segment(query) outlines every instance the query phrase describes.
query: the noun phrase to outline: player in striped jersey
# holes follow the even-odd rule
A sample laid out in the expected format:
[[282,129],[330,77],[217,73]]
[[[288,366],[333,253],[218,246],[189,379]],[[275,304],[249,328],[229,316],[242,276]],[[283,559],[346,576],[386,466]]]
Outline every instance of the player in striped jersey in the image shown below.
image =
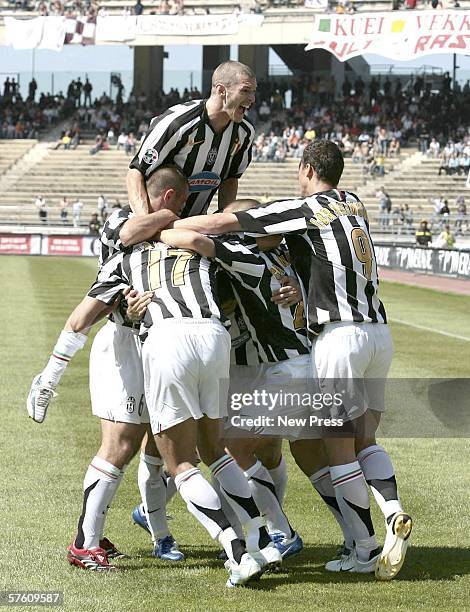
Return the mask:
[[[378,296],[377,266],[365,208],[356,195],[337,189],[344,165],[342,154],[333,142],[316,140],[307,146],[303,154],[298,173],[301,197],[272,203],[238,213],[224,213],[210,217],[196,217],[175,222],[174,228],[187,228],[213,234],[235,231],[246,231],[261,235],[282,233],[286,234],[290,251],[308,288],[308,326],[311,331],[319,334],[312,347],[312,364],[316,378],[344,386],[344,379],[361,381],[370,378],[386,379],[394,350],[384,308]],[[403,563],[412,526],[411,518],[403,511],[398,495],[392,462],[384,449],[376,443],[375,432],[383,407],[383,398],[379,394],[374,405],[369,406],[361,422],[366,421],[366,435],[353,435],[343,438],[324,436],[329,462],[329,473],[338,505],[355,543],[354,551],[336,565],[337,570],[364,572],[375,571],[379,579],[391,579],[397,574]],[[370,504],[365,479],[369,484],[386,519],[387,533],[382,554],[378,549],[370,514]],[[356,420],[361,414],[357,411],[345,413],[345,420]]]
[[239,179],[251,161],[251,152],[255,128],[245,116],[246,111],[255,101],[256,77],[249,67],[239,62],[227,61],[218,66],[213,74],[211,94],[208,100],[196,100],[176,105],[154,118],[137,154],[132,161],[128,172],[127,181],[130,204],[137,213],[148,211],[148,200],[144,181],[161,164],[177,164],[188,178],[190,186],[190,195],[182,212],[182,217],[206,212],[217,189],[219,205],[227,204],[236,198]]
[[[123,286],[131,285],[139,291],[152,290],[154,295],[143,320],[141,334],[145,339],[142,354],[144,367],[145,393],[153,432],[169,473],[174,477],[177,487],[189,510],[224,548],[228,556],[230,573],[229,586],[244,583],[265,568],[280,564],[282,557],[271,541],[242,471],[231,457],[225,453],[220,436],[221,418],[227,413],[222,384],[228,380],[230,340],[224,326],[227,320],[220,308],[215,291],[215,263],[194,253],[158,242],[141,244],[130,254],[118,254],[106,262],[89,294],[108,303]],[[247,553],[225,517],[217,494],[194,465],[196,443],[201,460],[209,466],[223,493],[246,531]]]
[[[108,563],[108,554],[115,557],[117,552],[103,535],[106,512],[117,490],[125,468],[137,451],[150,421],[144,399],[143,378],[140,354],[140,344],[120,300],[118,308],[113,311],[110,320],[96,335],[90,355],[90,389],[93,413],[101,419],[102,441],[97,454],[91,462],[85,477],[83,511],[79,521],[77,538],[69,548],[68,558],[70,562],[81,567],[101,571],[108,571],[115,568]],[[124,250],[141,239],[151,237],[176,217],[188,194],[187,180],[176,167],[161,167],[147,181],[153,213],[143,217],[132,217],[130,209],[113,214],[101,237],[103,247],[100,261],[117,249]],[[85,342],[86,336],[82,332],[106,313],[102,302],[87,296],[69,318],[45,370],[34,380],[28,401],[28,410],[34,421],[43,422],[52,391],[58,383],[64,371],[64,365]],[[161,476],[161,461],[151,439],[141,455],[138,477],[144,506],[161,509],[153,513],[148,523],[155,542],[153,555],[169,560],[180,560],[184,557],[175,547],[166,523],[165,504],[166,493]],[[147,297],[143,294],[140,307],[146,307]],[[42,395],[43,388],[49,392]]]
[[[298,313],[299,308],[297,302],[302,302],[302,293],[291,286],[283,286],[295,275],[289,264],[286,249],[280,246],[281,237],[264,237],[248,248],[242,238],[236,237],[221,240],[208,238],[194,232],[181,232],[166,229],[161,235],[161,239],[170,244],[193,251],[214,259],[229,274],[242,316],[248,323],[249,342],[254,344],[257,353],[256,364],[271,364],[270,367],[250,368],[244,383],[259,383],[259,375],[263,375],[266,384],[274,385],[281,379],[290,379],[293,375],[307,379],[309,364],[309,346],[305,331],[305,323]],[[238,430],[226,439],[226,447],[244,470],[255,500],[262,513],[267,517],[270,530],[276,534],[275,544],[285,557],[300,552],[303,546],[301,539],[291,526],[282,509],[274,487],[274,483],[267,469],[261,463],[255,453],[259,445],[259,438],[253,435],[241,437]],[[231,378],[237,377],[237,365],[232,365],[230,372]],[[280,452],[277,440],[271,440],[271,445]],[[237,202],[237,208],[243,207],[243,202]],[[272,300],[280,300],[284,308]],[[279,431],[274,428],[274,435]]]

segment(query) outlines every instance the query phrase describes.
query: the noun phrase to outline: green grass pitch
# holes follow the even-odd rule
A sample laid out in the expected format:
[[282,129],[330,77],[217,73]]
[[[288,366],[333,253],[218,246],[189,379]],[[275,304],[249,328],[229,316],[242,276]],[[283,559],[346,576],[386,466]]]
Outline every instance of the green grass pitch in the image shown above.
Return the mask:
[[[340,533],[309,483],[289,460],[289,482],[285,507],[293,525],[305,539],[304,553],[286,562],[281,573],[265,576],[251,588],[225,590],[226,573],[216,558],[217,548],[176,497],[170,505],[171,528],[187,558],[182,565],[169,565],[152,559],[148,534],[132,525],[130,513],[138,501],[135,461],[131,464],[108,516],[106,535],[133,558],[116,562],[123,570],[107,577],[70,567],[65,558],[65,549],[73,537],[81,507],[82,481],[86,467],[99,446],[99,422],[90,415],[87,367],[88,347],[77,355],[64,377],[46,423],[39,426],[27,418],[25,403],[32,376],[42,369],[66,318],[95,276],[96,262],[85,258],[0,257],[0,274],[4,305],[2,320],[2,354],[0,512],[0,591],[13,590],[63,591],[65,610],[122,611],[317,610],[470,610],[470,476],[468,439],[389,439],[383,441],[394,459],[402,500],[416,522],[405,567],[393,583],[378,583],[371,577],[326,574],[322,568],[340,542]],[[399,377],[470,377],[470,342],[406,325],[392,324],[396,352],[392,374]],[[380,292],[391,317],[470,339],[470,298],[384,283]],[[372,501],[374,522],[381,542],[384,534],[382,517]]]

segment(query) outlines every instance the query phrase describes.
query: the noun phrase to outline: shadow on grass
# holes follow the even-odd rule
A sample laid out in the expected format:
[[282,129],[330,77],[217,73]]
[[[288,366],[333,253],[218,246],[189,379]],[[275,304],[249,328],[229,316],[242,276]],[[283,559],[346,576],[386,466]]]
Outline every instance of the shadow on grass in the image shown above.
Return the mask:
[[[334,573],[324,571],[324,564],[335,557],[336,546],[306,546],[301,553],[286,560],[278,572],[264,574],[261,580],[250,585],[254,589],[271,589],[284,583],[316,583],[321,584],[375,582],[375,576],[366,574]],[[418,581],[448,581],[470,573],[470,550],[465,548],[412,546],[408,551],[406,561],[396,580],[413,582]],[[178,563],[157,560],[150,556],[148,549],[139,550],[133,560],[120,560],[119,565],[125,571],[141,570],[145,568],[160,567],[191,570],[197,570],[201,568],[223,569],[223,562],[217,559],[218,550],[205,546],[181,547],[186,556],[186,561]]]

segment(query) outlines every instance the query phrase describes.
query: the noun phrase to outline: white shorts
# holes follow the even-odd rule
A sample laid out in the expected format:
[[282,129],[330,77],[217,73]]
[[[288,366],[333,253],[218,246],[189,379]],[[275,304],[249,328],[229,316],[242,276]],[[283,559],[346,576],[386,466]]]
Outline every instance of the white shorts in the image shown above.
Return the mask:
[[146,396],[152,430],[154,434],[164,431],[190,418],[199,419],[205,415],[212,419],[218,419],[226,416],[226,396],[228,388],[230,349],[230,335],[217,319],[191,319],[168,319],[153,325],[144,343],[142,353]]
[[[249,431],[251,435],[260,436],[274,436],[292,440],[298,439],[308,426],[312,412],[310,407],[304,399],[310,390],[311,372],[311,366],[310,355],[306,354],[273,363],[266,363],[259,366],[231,366],[231,374],[232,384],[229,399],[229,418],[226,424],[227,436],[237,437],[237,430]],[[267,398],[266,404],[253,406],[243,406],[238,410],[233,409],[234,405],[238,408],[232,401],[234,393],[238,392],[237,400],[241,393],[249,393],[253,390],[265,391],[272,396]],[[310,437],[321,437],[319,433]],[[240,381],[238,385],[237,377]]]
[[363,401],[358,405],[352,406],[353,410],[348,413],[352,420],[361,414],[367,409],[381,411],[385,409],[384,395],[385,391],[385,381],[390,368],[393,354],[393,344],[390,330],[387,324],[371,323],[345,323],[327,323],[319,336],[314,340],[311,353],[313,379],[317,379],[321,390],[341,391],[346,388],[352,389],[360,395],[364,390]]
[[144,424],[149,423],[149,417],[145,399],[143,373],[141,355],[141,343],[135,332],[130,328],[109,321],[97,332],[91,348],[89,362],[89,376],[92,413],[100,418],[118,422],[137,424]]

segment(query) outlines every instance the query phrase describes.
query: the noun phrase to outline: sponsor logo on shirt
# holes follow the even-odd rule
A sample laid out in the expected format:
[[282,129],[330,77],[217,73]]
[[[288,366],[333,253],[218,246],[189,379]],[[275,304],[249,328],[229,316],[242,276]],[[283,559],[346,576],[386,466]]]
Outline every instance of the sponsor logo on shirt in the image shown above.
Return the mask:
[[190,193],[199,192],[216,189],[221,183],[221,178],[216,174],[212,172],[207,171],[203,171],[190,177],[188,180],[190,189]]
[[158,152],[154,149],[148,149],[145,153],[143,157],[143,160],[146,164],[151,165],[158,161],[158,156],[159,158]]

